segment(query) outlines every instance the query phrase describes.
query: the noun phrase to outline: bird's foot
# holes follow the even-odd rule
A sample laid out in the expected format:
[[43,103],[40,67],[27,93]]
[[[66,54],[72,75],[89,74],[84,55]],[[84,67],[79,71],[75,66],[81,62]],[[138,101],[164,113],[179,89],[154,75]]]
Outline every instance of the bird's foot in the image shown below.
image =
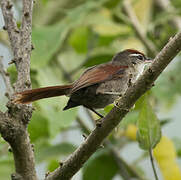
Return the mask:
[[121,98],[120,96],[119,98],[114,101],[114,106],[121,110],[123,110],[127,112],[129,112],[129,109],[127,108],[123,108],[119,106],[119,102]]

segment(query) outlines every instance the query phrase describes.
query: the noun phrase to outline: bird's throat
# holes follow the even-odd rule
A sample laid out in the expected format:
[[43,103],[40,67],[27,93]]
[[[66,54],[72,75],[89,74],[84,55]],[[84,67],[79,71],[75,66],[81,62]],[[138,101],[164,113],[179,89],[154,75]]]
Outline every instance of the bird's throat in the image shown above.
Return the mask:
[[141,75],[143,74],[144,70],[146,64],[145,63],[141,63],[141,64],[134,65],[134,66],[131,71],[131,72],[133,75],[132,83],[134,83],[140,76]]

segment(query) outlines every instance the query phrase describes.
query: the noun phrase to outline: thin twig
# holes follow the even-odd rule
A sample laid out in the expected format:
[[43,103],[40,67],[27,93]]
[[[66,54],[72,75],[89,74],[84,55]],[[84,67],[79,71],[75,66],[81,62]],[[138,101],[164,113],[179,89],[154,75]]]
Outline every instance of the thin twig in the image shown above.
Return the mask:
[[75,152],[64,162],[62,166],[58,168],[47,176],[45,180],[67,180],[71,178],[83,165],[89,158],[100,146],[102,142],[109,134],[120,122],[123,118],[129,111],[129,110],[142,95],[152,87],[152,85],[161,73],[179,52],[181,49],[181,32],[174,36],[176,37],[171,39],[163,49],[157,56],[154,61],[137,81],[132,86],[128,88],[124,95],[118,102],[116,107],[111,110],[106,117],[101,120],[99,126],[97,126]]
[[0,58],[0,72],[1,74],[6,87],[7,92],[5,93],[8,95],[8,99],[13,93],[14,92],[10,82],[9,74],[5,71],[2,61],[3,57],[1,55]]
[[154,161],[152,153],[152,149],[149,149],[149,154],[152,167],[154,173],[155,179],[155,180],[159,180],[158,177],[154,163]]
[[153,56],[155,56],[157,53],[156,47],[155,46],[146,36],[143,30],[143,28],[140,24],[138,19],[130,3],[130,0],[124,0],[123,3],[123,7],[130,20],[131,23],[135,31],[138,36],[138,37],[142,42],[145,46],[150,54]]

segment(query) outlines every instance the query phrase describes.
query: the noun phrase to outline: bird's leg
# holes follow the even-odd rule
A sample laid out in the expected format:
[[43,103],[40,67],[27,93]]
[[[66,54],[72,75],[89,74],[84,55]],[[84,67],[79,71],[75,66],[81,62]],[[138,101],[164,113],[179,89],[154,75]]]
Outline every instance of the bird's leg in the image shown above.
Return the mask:
[[103,118],[105,117],[92,108],[87,107],[85,107],[89,109],[96,114],[101,118]]

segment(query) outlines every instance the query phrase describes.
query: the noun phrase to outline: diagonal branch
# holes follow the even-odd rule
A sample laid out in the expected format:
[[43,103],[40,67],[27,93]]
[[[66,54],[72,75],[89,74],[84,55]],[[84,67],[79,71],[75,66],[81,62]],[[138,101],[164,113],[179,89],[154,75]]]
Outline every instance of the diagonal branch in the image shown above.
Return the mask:
[[[109,149],[110,154],[115,161],[119,169],[119,174],[121,175],[123,179],[127,180],[131,178],[135,178],[141,180],[143,180],[143,178],[130,166],[122,159],[117,151],[118,150],[114,148],[112,144],[109,140],[105,140],[105,143],[104,141],[103,146],[107,147],[108,151]],[[86,133],[86,135],[88,135],[92,132],[91,131],[82,120],[81,120],[78,116],[77,121],[79,124],[82,130],[82,131]]]
[[158,55],[156,57],[154,61],[150,66],[138,80],[135,84],[134,84],[127,90],[125,94],[118,103],[105,118],[101,119],[99,126],[97,126],[87,138],[84,143],[82,143],[78,149],[58,168],[53,172],[49,174],[46,178],[46,180],[67,180],[71,178],[82,166],[89,158],[100,146],[102,142],[109,134],[120,122],[129,111],[129,110],[142,95],[152,87],[152,85],[161,73],[178,53],[181,49],[181,32],[171,39]]

